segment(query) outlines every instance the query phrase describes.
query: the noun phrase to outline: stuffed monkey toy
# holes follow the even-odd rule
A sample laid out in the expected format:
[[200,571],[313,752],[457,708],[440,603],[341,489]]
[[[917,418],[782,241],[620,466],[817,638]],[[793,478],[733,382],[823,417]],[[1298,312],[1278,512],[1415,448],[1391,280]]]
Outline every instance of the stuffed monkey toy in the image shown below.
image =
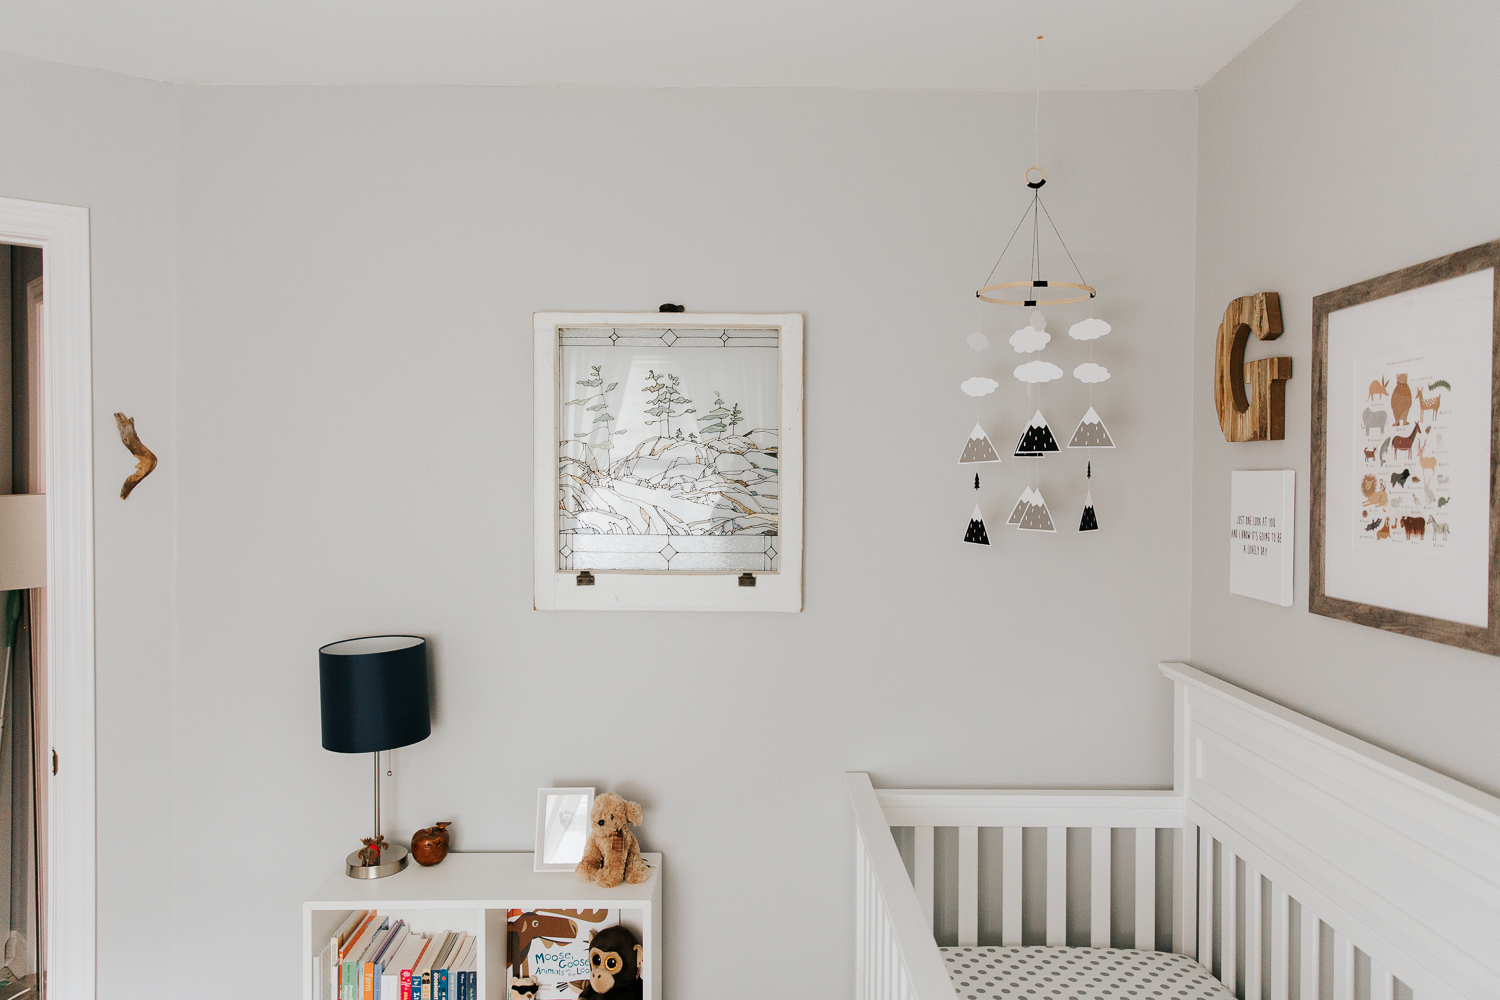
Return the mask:
[[642,953],[641,945],[629,929],[617,925],[595,933],[590,940],[590,979],[579,994],[579,1000],[643,1000],[643,983],[640,977]]
[[642,821],[641,807],[613,793],[605,793],[595,798],[590,818],[589,839],[582,859],[574,870],[580,879],[608,888],[616,887],[623,882],[636,884],[646,881],[649,876],[649,867],[641,857],[637,839],[627,824],[639,825]]

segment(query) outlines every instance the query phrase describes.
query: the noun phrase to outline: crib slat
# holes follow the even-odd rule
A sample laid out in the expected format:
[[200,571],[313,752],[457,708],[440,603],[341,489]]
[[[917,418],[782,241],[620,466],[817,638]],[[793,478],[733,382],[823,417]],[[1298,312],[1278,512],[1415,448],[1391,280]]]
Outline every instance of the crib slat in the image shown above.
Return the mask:
[[1213,871],[1213,840],[1206,828],[1199,827],[1199,840],[1198,862],[1195,877],[1198,895],[1198,961],[1211,971],[1213,958],[1212,928],[1213,924],[1212,895]]
[[1394,1000],[1395,994],[1395,978],[1392,972],[1372,957],[1370,963],[1370,984],[1371,1000]]
[[1301,989],[1301,1000],[1317,1000],[1319,993],[1320,974],[1319,969],[1320,934],[1320,921],[1307,906],[1302,905],[1300,919],[1300,949],[1299,953]]
[[1023,829],[1019,827],[1004,827],[1002,833],[1002,945],[1010,947],[1017,947],[1022,945],[1022,900],[1023,876],[1022,859]]
[[1247,860],[1245,867],[1245,1000],[1261,1000],[1262,947],[1261,936],[1262,927],[1261,886],[1261,876]]
[[1051,946],[1066,946],[1066,827],[1047,827],[1046,945]]
[[1091,918],[1090,945],[1095,948],[1110,948],[1111,840],[1111,829],[1107,827],[1096,827],[1091,829],[1091,889],[1090,896]]
[[960,827],[959,832],[958,941],[959,946],[977,946],[978,905],[978,827]]
[[1221,930],[1221,981],[1230,992],[1238,996],[1237,953],[1238,902],[1237,895],[1237,856],[1227,844],[1221,844],[1221,889],[1222,911],[1220,916]]
[[934,828],[930,826],[920,826],[915,828],[915,862],[914,887],[929,930],[933,929],[934,917],[934,869],[935,863]]
[[1156,950],[1155,922],[1156,885],[1155,868],[1156,859],[1155,828],[1136,828],[1135,833],[1136,870],[1135,875],[1135,948],[1141,950]]
[[1352,941],[1336,931],[1334,937],[1334,1000],[1353,1000],[1355,971],[1355,948]]
[[1279,885],[1272,885],[1271,936],[1271,979],[1270,1000],[1289,1000],[1289,935],[1290,921],[1289,917],[1290,897]]
[[1176,869],[1173,885],[1174,916],[1173,927],[1173,949],[1175,953],[1192,957],[1197,955],[1197,825],[1186,821],[1182,828],[1174,831],[1174,858]]

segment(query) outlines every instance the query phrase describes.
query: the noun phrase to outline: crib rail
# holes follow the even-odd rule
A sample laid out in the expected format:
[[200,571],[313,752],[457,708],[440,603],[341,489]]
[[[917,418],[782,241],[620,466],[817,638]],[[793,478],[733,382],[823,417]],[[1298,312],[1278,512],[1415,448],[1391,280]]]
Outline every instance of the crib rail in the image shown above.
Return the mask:
[[857,1000],[952,1000],[956,995],[928,924],[924,920],[904,865],[890,833],[889,826],[867,774],[849,773],[846,778],[855,818],[857,836],[856,989]]
[[[1002,858],[1001,944],[1022,945],[1022,840],[1025,827],[1046,829],[1046,944],[1059,946],[1067,944],[1067,830],[1081,828],[1090,831],[1089,899],[1091,947],[1111,946],[1112,865],[1110,836],[1116,828],[1133,831],[1135,847],[1135,948],[1156,949],[1156,830],[1181,828],[1183,813],[1182,799],[1171,791],[933,790],[881,789],[875,793],[890,827],[913,827],[915,846],[914,885],[929,933],[933,925],[936,828],[958,828],[958,945],[978,944],[979,904],[978,846],[980,829],[995,828],[1001,831]],[[1178,875],[1190,886],[1196,877],[1196,857],[1188,854],[1194,870]]]

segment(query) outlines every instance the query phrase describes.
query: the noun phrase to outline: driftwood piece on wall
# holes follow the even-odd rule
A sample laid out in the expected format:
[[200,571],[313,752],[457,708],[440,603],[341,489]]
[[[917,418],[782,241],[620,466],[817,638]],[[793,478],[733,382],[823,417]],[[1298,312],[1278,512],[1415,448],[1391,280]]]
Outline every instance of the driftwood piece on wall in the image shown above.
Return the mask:
[[133,418],[118,412],[114,414],[122,441],[127,448],[137,459],[137,469],[123,483],[120,495],[122,500],[127,498],[138,484],[153,471],[157,464],[157,458],[141,441],[137,434]]
[[[1245,365],[1244,352],[1250,333],[1260,340],[1274,340],[1283,332],[1278,293],[1267,292],[1236,298],[1226,310],[1217,333],[1214,395],[1220,425],[1227,442],[1237,442],[1284,439],[1285,381],[1292,375],[1292,359],[1287,357],[1260,359]],[[1248,381],[1251,390],[1248,399],[1244,387]]]

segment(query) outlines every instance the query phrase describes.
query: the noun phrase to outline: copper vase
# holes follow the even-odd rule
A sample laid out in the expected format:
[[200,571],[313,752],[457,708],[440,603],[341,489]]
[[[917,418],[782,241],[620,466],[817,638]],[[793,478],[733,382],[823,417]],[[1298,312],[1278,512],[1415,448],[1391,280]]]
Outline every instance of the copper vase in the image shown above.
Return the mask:
[[417,831],[412,837],[411,846],[412,857],[421,865],[425,867],[439,864],[448,855],[450,836],[446,829],[452,823],[448,822],[440,822],[432,827]]

